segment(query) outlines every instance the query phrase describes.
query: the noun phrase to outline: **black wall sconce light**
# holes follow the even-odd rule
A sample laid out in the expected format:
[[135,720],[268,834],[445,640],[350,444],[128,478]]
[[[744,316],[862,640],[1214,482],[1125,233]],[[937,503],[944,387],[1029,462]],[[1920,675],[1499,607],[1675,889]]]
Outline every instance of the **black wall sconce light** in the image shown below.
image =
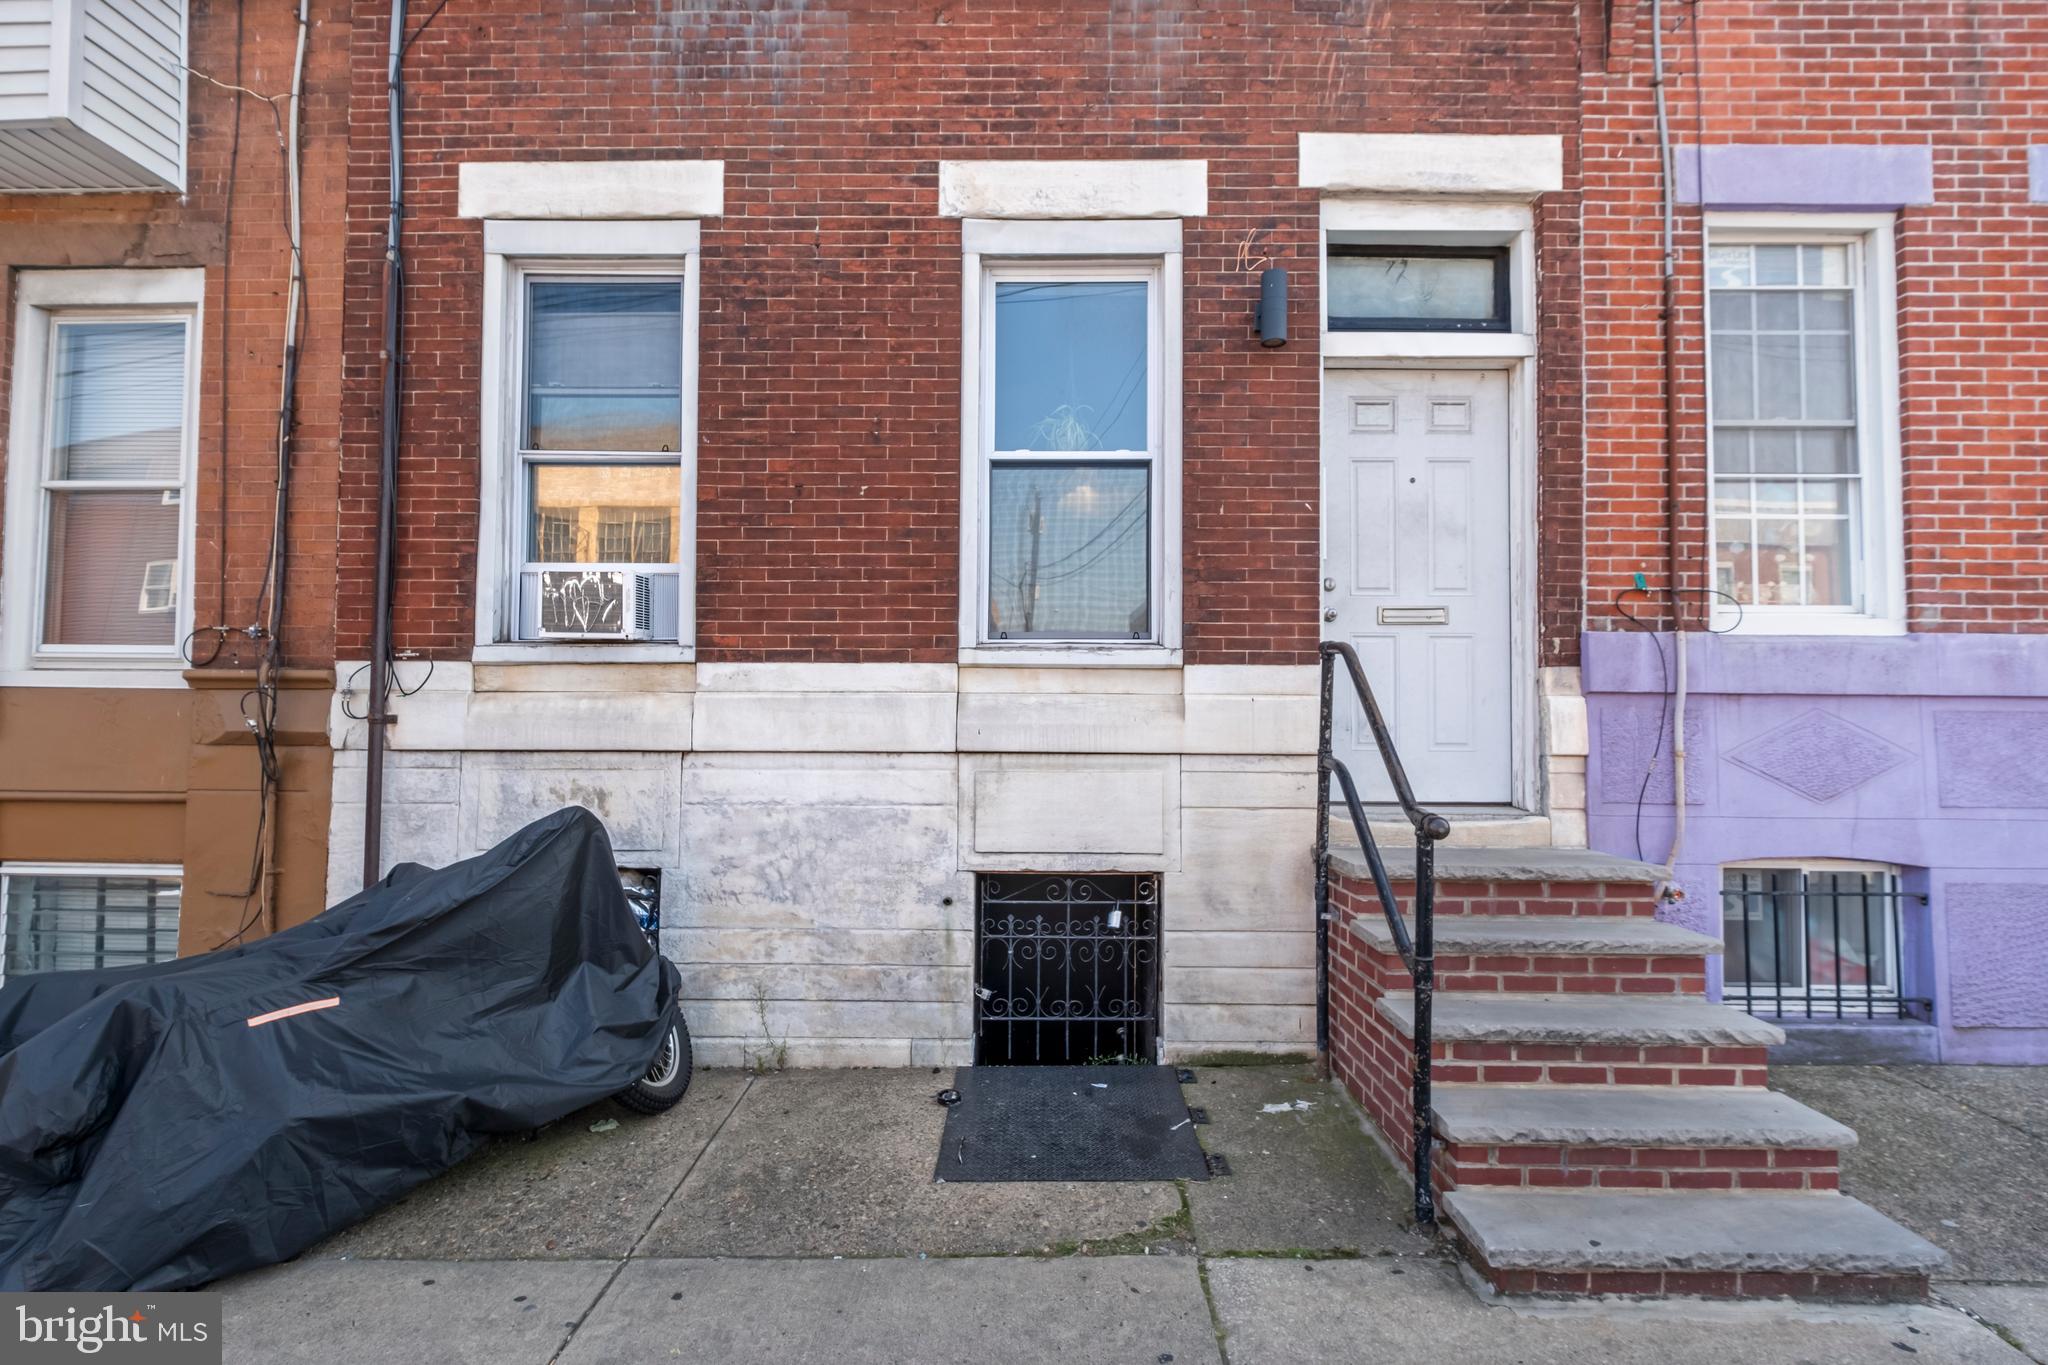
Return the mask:
[[1261,271],[1259,278],[1260,287],[1256,321],[1256,327],[1262,347],[1273,348],[1283,346],[1287,341],[1288,271],[1284,268],[1266,268]]

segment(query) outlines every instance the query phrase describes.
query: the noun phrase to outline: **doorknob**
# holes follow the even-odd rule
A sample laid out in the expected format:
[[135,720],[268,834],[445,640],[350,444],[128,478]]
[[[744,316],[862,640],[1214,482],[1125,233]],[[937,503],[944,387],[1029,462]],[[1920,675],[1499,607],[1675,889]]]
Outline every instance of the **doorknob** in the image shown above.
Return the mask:
[[1334,622],[1337,618],[1338,614],[1336,608],[1325,608],[1322,619],[1326,622]]

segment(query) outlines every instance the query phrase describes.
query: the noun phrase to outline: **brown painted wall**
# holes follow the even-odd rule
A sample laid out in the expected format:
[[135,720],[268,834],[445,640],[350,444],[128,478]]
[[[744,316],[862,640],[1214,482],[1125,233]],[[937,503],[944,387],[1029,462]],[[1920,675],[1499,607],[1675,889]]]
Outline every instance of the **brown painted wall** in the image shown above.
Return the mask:
[[[0,688],[0,861],[171,863],[185,868],[180,951],[203,951],[236,934],[256,904],[245,897],[257,830],[257,754],[239,706],[255,679],[249,671],[211,670],[183,689]],[[323,908],[332,761],[323,726],[333,680],[328,670],[297,670],[288,676],[280,698],[280,755],[284,778],[280,801],[277,896],[279,927],[302,921]]]

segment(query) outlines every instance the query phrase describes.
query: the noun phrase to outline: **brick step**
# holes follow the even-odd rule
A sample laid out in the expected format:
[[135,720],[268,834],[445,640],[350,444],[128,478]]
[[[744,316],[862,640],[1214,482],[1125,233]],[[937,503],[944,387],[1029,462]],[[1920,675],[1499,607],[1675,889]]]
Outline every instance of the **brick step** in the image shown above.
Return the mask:
[[[1454,915],[1436,920],[1436,971],[1439,990],[1553,994],[1704,995],[1707,957],[1721,952],[1720,940],[1646,917]],[[1354,915],[1346,927],[1370,949],[1373,979],[1386,991],[1401,990],[1409,985],[1406,967],[1400,962],[1390,927],[1383,916]]]
[[[1739,1048],[1766,1048],[1784,1042],[1783,1030],[1733,1008],[1695,1000],[1593,999],[1545,995],[1450,993],[1437,996],[1433,1013],[1433,1038],[1440,1043],[1476,1042],[1518,1045]],[[1405,1036],[1413,1037],[1413,996],[1388,994],[1374,1001],[1374,1008]]]
[[[1670,1086],[1762,1086],[1766,1081],[1767,1048],[1782,1039],[1782,1030],[1734,1010],[1694,1000],[1451,994],[1436,997],[1432,1048],[1436,1079],[1443,1084],[1475,1083]],[[1397,1076],[1406,1072],[1412,1034],[1412,995],[1384,995],[1371,1004],[1377,1028],[1360,1035],[1361,1057]]]
[[1447,1192],[1440,1203],[1447,1222],[1481,1275],[1502,1293],[1549,1295],[1615,1294],[1889,1300],[1925,1298],[1928,1276],[1947,1265],[1946,1253],[1868,1206],[1841,1194],[1754,1194],[1737,1198],[1697,1193],[1559,1193],[1509,1189],[1466,1188]]
[[1441,1140],[1436,1166],[1444,1189],[1479,1185],[1558,1189],[1660,1189],[1731,1192],[1759,1190],[1833,1190],[1839,1188],[1839,1153],[1857,1142],[1853,1130],[1782,1094],[1752,1088],[1569,1086],[1523,1088],[1455,1085],[1438,1087],[1433,1096],[1434,1127]]
[[[1662,870],[1647,864],[1582,849],[1447,847],[1437,849],[1435,904],[1439,919],[1466,914],[1501,916],[1506,915],[1652,917],[1656,909],[1654,889]],[[1332,846],[1332,877],[1354,911],[1381,914],[1368,867],[1359,848]],[[1383,863],[1402,906],[1413,903],[1413,846],[1382,848]]]

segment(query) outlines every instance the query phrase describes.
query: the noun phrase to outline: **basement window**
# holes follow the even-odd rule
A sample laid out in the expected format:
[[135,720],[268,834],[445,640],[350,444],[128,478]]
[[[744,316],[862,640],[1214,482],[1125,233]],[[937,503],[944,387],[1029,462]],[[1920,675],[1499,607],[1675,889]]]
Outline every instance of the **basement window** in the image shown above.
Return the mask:
[[1724,1002],[1756,1015],[1836,1019],[1895,1019],[1907,1015],[1913,1002],[1902,990],[1904,941],[1901,888],[1896,870],[1882,865],[1828,863],[1731,866],[1723,870]]
[[0,942],[5,942],[0,977],[132,966],[171,960],[177,956],[182,883],[180,869],[173,867],[44,865],[0,867]]
[[1161,879],[1157,874],[1090,874],[990,873],[977,876],[977,959],[975,993],[975,1062],[980,1065],[1151,1065],[1159,1059]]

